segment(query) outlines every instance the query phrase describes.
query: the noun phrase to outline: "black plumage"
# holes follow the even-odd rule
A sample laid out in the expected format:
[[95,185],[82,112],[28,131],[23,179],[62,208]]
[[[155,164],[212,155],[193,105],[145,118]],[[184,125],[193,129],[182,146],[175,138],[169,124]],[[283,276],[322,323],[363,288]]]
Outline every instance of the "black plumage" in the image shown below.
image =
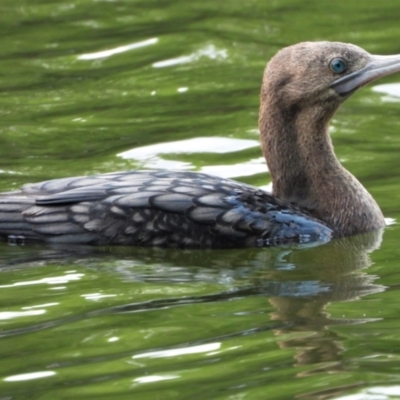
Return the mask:
[[230,180],[192,172],[156,171],[127,171],[87,177],[80,177],[54,180],[25,186],[19,191],[0,194],[0,235],[14,241],[43,241],[51,243],[72,243],[183,247],[221,247],[226,248],[252,246],[265,246],[287,242],[306,243],[317,241],[328,241],[332,231],[307,214],[299,212],[295,205],[288,206],[259,189]]

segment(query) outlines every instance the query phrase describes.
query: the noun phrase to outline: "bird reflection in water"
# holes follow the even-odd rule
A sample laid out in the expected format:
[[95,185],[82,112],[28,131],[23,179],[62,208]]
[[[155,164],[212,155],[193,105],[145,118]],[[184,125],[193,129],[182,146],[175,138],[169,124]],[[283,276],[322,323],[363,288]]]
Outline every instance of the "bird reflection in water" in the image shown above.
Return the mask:
[[[372,233],[333,241],[326,245],[300,251],[292,251],[284,255],[284,262],[281,268],[268,272],[265,278],[279,283],[280,289],[269,300],[276,310],[271,314],[271,320],[285,322],[284,326],[275,330],[280,348],[294,348],[296,352],[294,357],[297,365],[315,365],[315,369],[300,374],[307,375],[324,371],[336,371],[342,369],[341,356],[344,348],[340,334],[329,328],[329,326],[367,323],[378,319],[361,316],[360,318],[332,317],[326,309],[328,305],[337,302],[356,300],[363,296],[384,291],[386,287],[374,283],[375,277],[369,274],[364,270],[372,264],[370,253],[379,248],[382,237],[382,230]],[[284,269],[284,265],[297,267],[289,270]]]
[[[238,289],[207,296],[184,298],[184,304],[238,299],[247,296],[265,296],[275,309],[270,315],[270,320],[275,323],[243,332],[228,334],[225,338],[273,329],[278,339],[278,343],[281,348],[296,348],[296,365],[317,365],[316,373],[322,369],[334,370],[339,369],[343,347],[341,337],[328,327],[337,325],[366,323],[377,319],[371,318],[333,318],[325,308],[332,303],[359,299],[360,297],[384,291],[386,287],[374,283],[376,277],[367,273],[366,268],[372,265],[370,254],[380,247],[383,231],[379,230],[365,234],[336,240],[323,245],[307,248],[296,248],[290,247],[265,250],[194,251],[180,252],[163,249],[142,249],[142,255],[149,259],[150,252],[152,261],[161,261],[156,274],[136,274],[132,268],[118,270],[124,275],[124,279],[152,281],[164,281],[173,278],[174,282],[197,280],[218,280],[222,283],[232,280],[238,282]],[[182,305],[182,298],[177,299],[168,299],[164,306]],[[132,310],[130,305],[119,309],[120,312]],[[171,278],[170,266],[178,267]],[[213,273],[207,274],[204,269],[212,269]],[[248,285],[243,285],[243,280],[247,281]],[[183,267],[190,265],[191,269]]]

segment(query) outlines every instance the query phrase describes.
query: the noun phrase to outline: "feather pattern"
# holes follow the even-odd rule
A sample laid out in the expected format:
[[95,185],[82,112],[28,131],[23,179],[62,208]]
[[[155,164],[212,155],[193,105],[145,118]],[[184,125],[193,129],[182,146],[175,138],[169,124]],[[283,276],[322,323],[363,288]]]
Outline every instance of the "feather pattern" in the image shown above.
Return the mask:
[[179,247],[218,247],[222,248],[256,246],[265,246],[289,242],[305,243],[313,241],[328,241],[332,231],[316,219],[299,210],[294,204],[284,204],[261,190],[230,180],[192,172],[147,171],[127,171],[100,175],[53,180],[25,186],[19,191],[0,194],[0,237],[15,237],[52,243],[79,243]]

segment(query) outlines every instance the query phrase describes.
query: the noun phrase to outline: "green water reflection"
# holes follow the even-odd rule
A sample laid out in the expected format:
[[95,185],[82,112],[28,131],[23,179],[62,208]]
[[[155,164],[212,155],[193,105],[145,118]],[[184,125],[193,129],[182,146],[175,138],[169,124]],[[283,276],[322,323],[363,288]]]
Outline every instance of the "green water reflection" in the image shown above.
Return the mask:
[[[382,234],[344,240],[309,249],[284,248],[265,250],[182,252],[154,249],[114,249],[27,247],[0,246],[0,399],[112,398],[165,399],[240,399],[337,398],[378,399],[399,396],[399,320],[398,291],[399,227],[392,225]],[[279,48],[303,40],[334,40],[353,42],[376,54],[400,53],[398,2],[314,1],[202,1],[2,0],[0,7],[1,56],[0,61],[0,189],[7,190],[45,179],[133,168],[158,167],[202,170],[261,186],[270,183],[257,141],[258,93],[264,64]],[[367,186],[389,218],[398,219],[400,199],[400,101],[400,79],[397,74],[359,92],[342,107],[332,123],[332,136],[339,159]]]
[[[145,396],[154,391],[160,391],[169,398],[177,395],[166,381],[174,381],[172,387],[178,386],[182,398],[191,397],[193,386],[211,382],[201,394],[212,398],[220,392],[227,396],[235,392],[258,397],[264,389],[276,391],[276,398],[285,397],[310,384],[310,378],[323,372],[346,372],[343,360],[343,334],[326,328],[336,326],[343,327],[369,323],[377,320],[370,308],[368,317],[347,311],[344,315],[333,317],[325,310],[330,302],[354,300],[364,296],[382,292],[384,287],[374,282],[375,278],[363,270],[371,264],[369,253],[379,246],[381,237],[379,233],[335,242],[312,249],[275,249],[267,253],[261,250],[221,251],[177,251],[154,249],[117,249],[111,253],[105,249],[80,248],[79,255],[70,256],[66,249],[30,249],[30,254],[9,248],[4,262],[2,292],[9,306],[8,322],[0,334],[3,342],[17,342],[12,346],[5,346],[2,356],[10,362],[4,363],[1,374],[6,377],[7,394],[22,371],[37,371],[40,365],[48,367],[43,372],[52,373],[44,385],[51,396],[72,395],[78,390],[94,396],[105,391],[115,396],[115,381],[123,393],[135,387]],[[284,394],[279,388],[289,376],[301,378],[303,383],[286,384]],[[65,382],[71,388],[58,391],[52,380]],[[21,368],[21,360],[14,356],[28,350],[30,354]],[[30,297],[36,299],[27,307],[16,300]]]

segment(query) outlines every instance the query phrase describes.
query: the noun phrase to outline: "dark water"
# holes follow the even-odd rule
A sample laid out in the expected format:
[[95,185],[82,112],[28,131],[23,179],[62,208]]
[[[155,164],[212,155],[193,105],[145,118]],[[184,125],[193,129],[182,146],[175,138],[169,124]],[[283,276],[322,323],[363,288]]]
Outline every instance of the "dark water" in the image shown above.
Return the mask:
[[[382,233],[348,239],[309,249],[286,248],[228,251],[177,251],[154,249],[123,249],[0,245],[0,399],[271,399],[387,399],[400,397],[399,226],[393,223]],[[399,5],[397,1],[233,1],[204,1],[1,0],[0,9],[0,190],[11,190],[25,183],[53,178],[135,168],[168,168],[205,171],[264,187],[270,182],[258,144],[257,122],[259,85],[265,63],[279,48],[303,40],[332,40],[353,42],[376,54],[400,53]],[[331,125],[337,155],[377,199],[387,217],[396,220],[400,217],[400,82],[399,73],[359,92],[343,106]]]

